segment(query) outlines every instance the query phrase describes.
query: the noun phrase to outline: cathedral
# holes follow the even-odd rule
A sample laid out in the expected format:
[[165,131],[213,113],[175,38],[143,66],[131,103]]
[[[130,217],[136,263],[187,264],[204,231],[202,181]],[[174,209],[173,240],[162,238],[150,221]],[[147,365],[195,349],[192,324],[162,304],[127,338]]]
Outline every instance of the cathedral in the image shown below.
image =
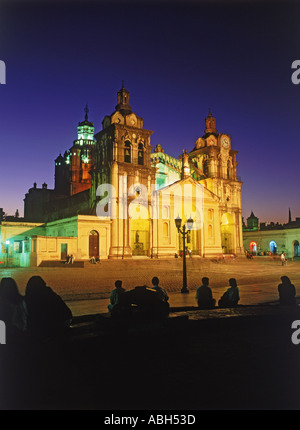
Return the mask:
[[130,94],[123,84],[117,95],[117,104],[113,113],[104,117],[101,130],[95,133],[94,125],[88,118],[89,110],[86,106],[84,121],[78,123],[77,138],[69,149],[55,159],[55,187],[50,190],[45,182],[40,189],[35,182],[24,198],[24,219],[18,223],[1,223],[1,242],[9,243],[7,252],[12,254],[28,254],[16,256],[17,265],[23,266],[30,265],[35,266],[51,261],[64,260],[68,254],[73,254],[76,260],[88,260],[92,257],[108,258],[112,259],[140,257],[149,258],[169,258],[184,252],[182,236],[177,230],[175,220],[180,218],[184,225],[188,219],[192,222],[185,246],[196,256],[213,258],[229,254],[244,256],[242,231],[241,180],[237,175],[237,151],[232,149],[230,135],[219,132],[216,127],[216,119],[210,111],[204,122],[204,133],[177,158],[165,153],[160,143],[153,149],[151,143],[153,131],[143,128],[143,118],[134,113],[130,104]]

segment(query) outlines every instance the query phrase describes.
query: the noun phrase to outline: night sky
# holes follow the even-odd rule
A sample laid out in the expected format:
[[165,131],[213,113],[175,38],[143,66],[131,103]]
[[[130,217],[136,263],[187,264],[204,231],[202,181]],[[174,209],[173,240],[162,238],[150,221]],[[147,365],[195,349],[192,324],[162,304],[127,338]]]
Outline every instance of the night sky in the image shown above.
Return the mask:
[[0,134],[1,156],[0,183],[0,205],[8,214],[14,214],[17,208],[22,216],[24,195],[36,180],[39,188],[45,181],[50,189],[54,187],[54,159],[72,146],[76,136],[78,122],[84,120],[84,107],[88,103],[90,111],[89,118],[94,124],[96,133],[101,130],[103,117],[113,112],[117,103],[117,93],[123,81],[130,92],[130,103],[134,112],[144,118],[144,128],[153,130],[152,145],[161,144],[167,154],[178,157],[184,148],[190,151],[198,137],[204,134],[204,120],[210,108],[217,121],[217,131],[231,134],[233,149],[238,150],[238,173],[244,183],[242,190],[243,215],[246,219],[253,210],[262,222],[274,221],[287,222],[289,206],[293,217],[300,216],[299,187],[300,135],[300,85],[294,85],[291,80],[293,61],[300,59],[300,8],[296,3],[247,1],[192,2],[166,1],[153,2],[77,1],[32,3],[25,0],[20,2],[0,0],[0,59],[6,62],[6,85],[0,85]]

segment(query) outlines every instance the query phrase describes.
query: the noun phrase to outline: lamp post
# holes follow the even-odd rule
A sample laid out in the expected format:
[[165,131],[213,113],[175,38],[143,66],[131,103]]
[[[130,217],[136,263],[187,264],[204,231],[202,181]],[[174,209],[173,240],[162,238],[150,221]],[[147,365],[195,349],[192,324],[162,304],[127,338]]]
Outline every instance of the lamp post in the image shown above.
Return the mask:
[[187,287],[187,280],[186,261],[186,247],[185,245],[186,241],[186,237],[189,231],[192,229],[193,225],[193,220],[190,218],[187,222],[187,223],[183,225],[181,230],[182,219],[178,216],[175,220],[175,224],[179,234],[180,233],[181,233],[183,238],[183,286],[181,290],[181,293],[189,293],[189,291]]

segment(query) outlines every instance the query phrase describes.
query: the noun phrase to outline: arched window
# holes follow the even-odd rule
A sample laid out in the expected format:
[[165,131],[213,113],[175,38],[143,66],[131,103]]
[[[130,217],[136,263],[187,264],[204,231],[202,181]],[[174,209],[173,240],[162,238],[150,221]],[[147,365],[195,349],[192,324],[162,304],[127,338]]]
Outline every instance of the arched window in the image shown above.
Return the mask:
[[138,164],[140,165],[144,165],[144,147],[142,143],[139,143],[138,148]]
[[130,141],[126,141],[125,143],[124,156],[124,161],[128,163],[131,163],[131,145]]

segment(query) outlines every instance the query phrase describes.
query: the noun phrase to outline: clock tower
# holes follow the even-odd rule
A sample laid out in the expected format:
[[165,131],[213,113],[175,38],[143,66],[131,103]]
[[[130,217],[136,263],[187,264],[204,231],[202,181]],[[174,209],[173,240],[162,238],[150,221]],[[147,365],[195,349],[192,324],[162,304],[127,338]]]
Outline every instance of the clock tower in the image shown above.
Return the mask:
[[198,138],[193,149],[189,154],[190,160],[202,174],[200,182],[215,195],[218,196],[220,203],[220,213],[222,221],[221,229],[222,233],[222,247],[224,253],[231,253],[243,255],[242,222],[241,195],[241,189],[242,183],[240,179],[237,175],[237,157],[238,151],[233,150],[231,140],[229,134],[219,132],[216,127],[216,119],[210,111],[205,120],[205,134]]

